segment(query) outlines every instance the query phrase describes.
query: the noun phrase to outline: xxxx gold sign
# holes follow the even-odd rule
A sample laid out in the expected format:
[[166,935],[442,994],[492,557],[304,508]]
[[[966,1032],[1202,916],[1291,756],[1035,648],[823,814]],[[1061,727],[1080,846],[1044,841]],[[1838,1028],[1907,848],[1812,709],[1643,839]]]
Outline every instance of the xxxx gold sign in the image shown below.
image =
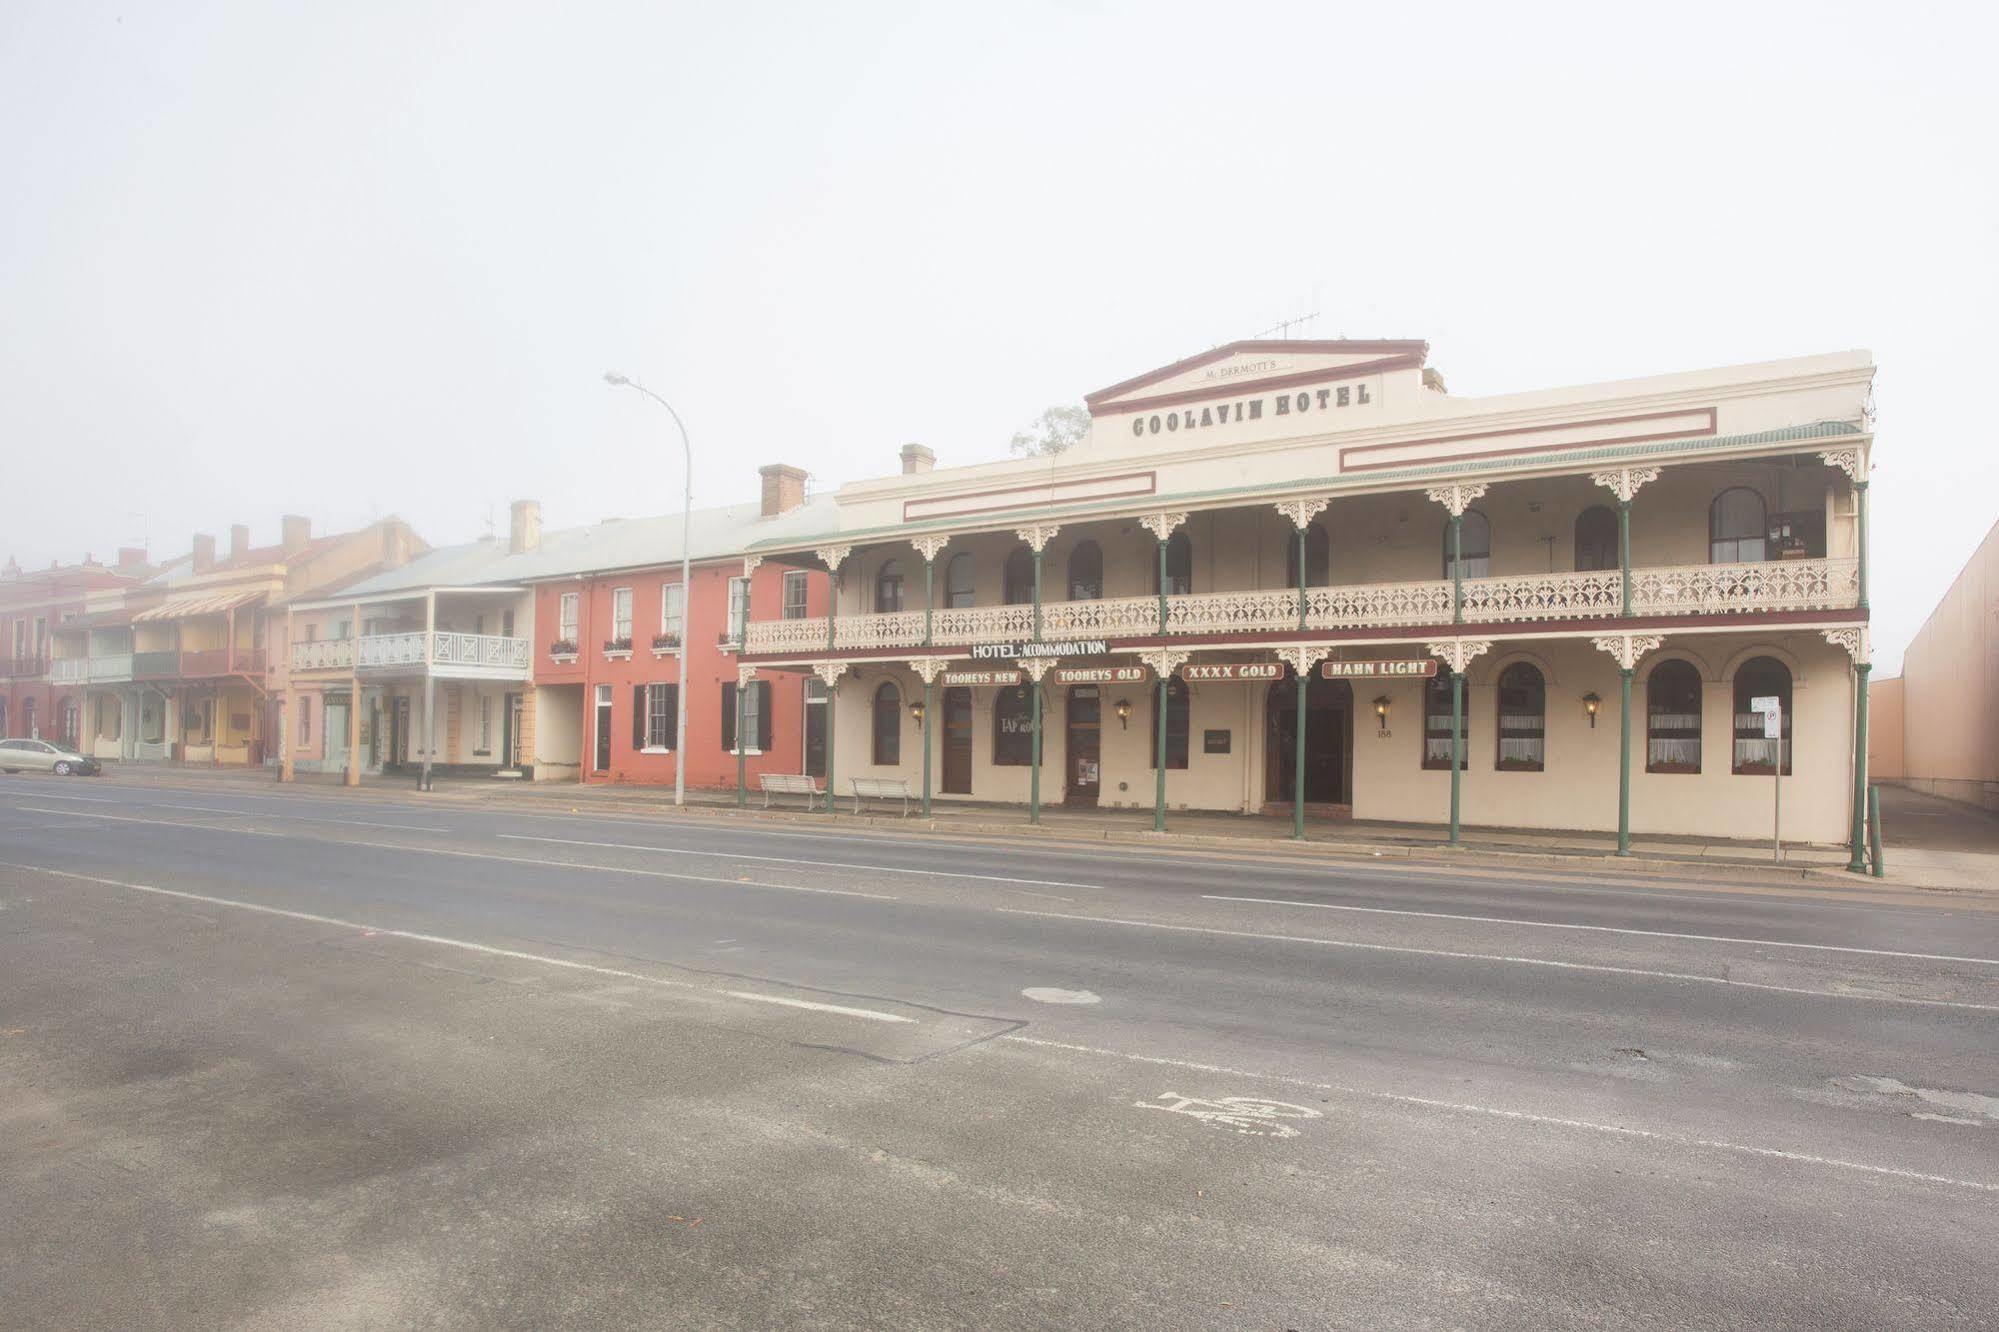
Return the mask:
[[1179,672],[1182,679],[1189,682],[1224,681],[1262,681],[1282,678],[1285,668],[1281,663],[1269,662],[1240,663],[1184,664]]
[[1429,677],[1437,674],[1438,664],[1434,658],[1341,661],[1324,661],[1319,668],[1323,679],[1357,679],[1413,677]]

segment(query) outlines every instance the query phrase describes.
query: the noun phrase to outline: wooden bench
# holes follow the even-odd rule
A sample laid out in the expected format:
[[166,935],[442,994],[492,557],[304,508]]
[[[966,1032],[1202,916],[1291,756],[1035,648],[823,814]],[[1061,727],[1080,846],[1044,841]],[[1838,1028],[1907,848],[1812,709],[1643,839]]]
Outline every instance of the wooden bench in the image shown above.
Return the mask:
[[772,795],[804,795],[807,799],[807,809],[812,808],[817,797],[824,793],[816,779],[808,775],[790,774],[760,774],[758,779],[764,795],[764,808],[769,809]]
[[857,815],[861,812],[863,800],[867,798],[885,799],[900,799],[902,803],[902,814],[906,818],[911,794],[907,780],[899,778],[879,778],[858,777],[851,779],[854,798],[854,808]]

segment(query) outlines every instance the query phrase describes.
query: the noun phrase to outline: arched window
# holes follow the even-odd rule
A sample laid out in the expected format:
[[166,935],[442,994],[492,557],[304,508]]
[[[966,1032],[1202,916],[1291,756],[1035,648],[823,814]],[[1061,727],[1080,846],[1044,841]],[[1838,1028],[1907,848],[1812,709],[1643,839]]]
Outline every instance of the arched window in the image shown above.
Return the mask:
[[1102,599],[1103,595],[1103,560],[1101,550],[1096,541],[1084,540],[1071,551],[1068,561],[1068,598],[1073,601]]
[[[1191,593],[1193,589],[1192,571],[1193,557],[1191,541],[1184,531],[1177,531],[1167,540],[1165,554],[1165,569],[1166,579],[1164,591],[1169,595],[1179,595]],[[1156,551],[1153,581],[1155,585],[1155,591],[1159,591]]]
[[[1792,774],[1791,740],[1793,732],[1791,671],[1780,661],[1770,657],[1756,657],[1739,666],[1734,681],[1734,738],[1732,771],[1737,774],[1770,775],[1781,758],[1783,775]],[[1752,699],[1772,696],[1779,699],[1781,738],[1766,740],[1764,715],[1752,710]]]
[[948,561],[945,573],[945,596],[944,605],[948,608],[967,608],[974,605],[974,564],[970,552],[960,552]]
[[[1186,769],[1188,765],[1189,741],[1189,708],[1187,685],[1177,676],[1169,680],[1166,693],[1166,768],[1171,769]],[[1151,740],[1151,766],[1156,770],[1159,766],[1159,736],[1155,718]]]
[[1541,671],[1529,662],[1515,662],[1500,673],[1497,690],[1498,740],[1496,767],[1502,771],[1543,771],[1545,766],[1545,683]]
[[1034,599],[1034,556],[1027,546],[1021,544],[1009,555],[1004,568],[1004,583],[1003,592],[1005,604],[1030,604]]
[[1032,738],[1032,703],[1028,693],[1029,685],[1000,688],[995,697],[993,711],[994,732],[993,745],[993,764],[1003,766],[1030,766]]
[[1673,659],[1660,662],[1650,673],[1647,683],[1647,772],[1669,774],[1697,774],[1701,771],[1702,687],[1698,669],[1684,660]]
[[898,563],[892,559],[881,564],[875,583],[875,611],[879,613],[900,612],[904,607],[904,579]]
[[1619,569],[1619,526],[1617,513],[1608,507],[1599,505],[1587,508],[1577,518],[1574,530],[1574,570],[1579,571]]
[[[1491,537],[1489,521],[1483,513],[1475,509],[1467,509],[1462,516],[1460,537],[1464,578],[1476,578],[1488,576],[1490,572],[1490,553]],[[1453,553],[1450,527],[1447,522],[1443,536],[1443,578],[1452,578]]]
[[1710,562],[1717,563],[1759,562],[1767,559],[1767,524],[1765,504],[1759,493],[1751,489],[1737,487],[1722,491],[1712,502],[1710,512]]
[[[1329,531],[1321,523],[1315,522],[1308,526],[1306,533],[1306,586],[1327,586],[1330,582],[1331,549]],[[1298,548],[1295,530],[1290,533],[1286,542],[1287,560],[1286,587],[1295,589],[1299,585],[1298,572]]]
[[893,683],[884,682],[875,691],[872,707],[873,764],[880,766],[894,766],[900,764],[901,702],[899,692]]
[[[1422,763],[1424,769],[1449,770],[1452,745],[1451,723],[1452,701],[1451,677],[1448,671],[1440,668],[1437,674],[1429,678],[1425,687],[1425,736]],[[1469,730],[1470,694],[1467,688],[1464,692],[1461,716],[1461,736]],[[1467,743],[1460,750],[1460,770],[1468,766],[1469,748]]]

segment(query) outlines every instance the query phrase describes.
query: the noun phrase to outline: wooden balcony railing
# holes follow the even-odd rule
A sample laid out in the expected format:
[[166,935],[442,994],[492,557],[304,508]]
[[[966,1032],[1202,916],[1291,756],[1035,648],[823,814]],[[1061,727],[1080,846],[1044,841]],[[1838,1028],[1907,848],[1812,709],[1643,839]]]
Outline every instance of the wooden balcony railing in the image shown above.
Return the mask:
[[[1633,571],[1631,611],[1646,616],[1850,609],[1858,604],[1858,564],[1850,558],[1648,568]],[[1624,603],[1621,575],[1613,570],[1494,576],[1463,581],[1463,622],[1470,624],[1544,623],[1615,616]],[[1452,621],[1452,583],[1446,579],[1414,582],[1342,585],[1306,589],[1305,629],[1326,630],[1449,625]],[[1278,633],[1299,628],[1299,593],[1291,588],[1173,595],[1166,598],[1167,635]],[[1159,633],[1159,599],[1155,596],[1044,602],[1040,635],[1047,640],[1149,637]],[[1027,604],[939,609],[932,614],[932,643],[953,646],[1020,641],[1034,636],[1033,608]],[[835,622],[834,650],[923,646],[923,615],[922,610],[841,616]],[[745,646],[750,653],[823,654],[827,645],[825,617],[751,621]]]

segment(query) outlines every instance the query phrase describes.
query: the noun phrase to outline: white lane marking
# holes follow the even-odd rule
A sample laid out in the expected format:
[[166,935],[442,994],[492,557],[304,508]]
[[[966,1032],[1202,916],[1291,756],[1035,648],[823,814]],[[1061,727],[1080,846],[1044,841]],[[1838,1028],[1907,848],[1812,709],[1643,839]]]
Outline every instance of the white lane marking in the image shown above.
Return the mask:
[[1221,1075],[1258,1079],[1323,1092],[1402,1105],[1589,1132],[1687,1147],[1716,1150],[1999,1194],[1999,1183],[1949,1177],[1725,1140],[1693,1137],[1653,1130],[1323,1082],[1283,1075],[1008,1034],[997,1039],[1032,1046]]
[[[533,865],[594,873],[612,873],[671,880],[721,884],[741,888],[760,888],[891,901],[901,900],[893,895],[801,885],[760,882],[723,877],[681,874],[642,868],[585,864],[420,845],[353,840],[340,842],[340,846],[388,850],[414,854],[446,856]],[[60,815],[182,828],[197,827],[178,821],[22,806]],[[198,830],[286,840],[298,840],[295,834],[224,826],[198,825]]]
[[[32,798],[40,799],[52,799],[77,802],[118,804],[125,803],[114,799],[99,797],[71,796],[42,791],[33,791]],[[10,791],[24,790],[24,788],[9,788]]]
[[256,818],[276,820],[290,820],[435,833],[448,833],[446,828],[289,814],[267,813],[254,810],[242,810],[217,807],[159,802],[142,802],[148,807],[215,813],[245,818]]
[[1600,925],[1538,921],[1278,899],[1204,894],[1202,900],[1321,909],[1359,913],[1495,924],[1533,928],[1592,932],[1706,942],[1833,952],[1929,961],[1999,966],[1999,959],[1942,955],[1880,949],[1662,931]]
[[1036,1002],[1059,1005],[1093,1005],[1101,1002],[1100,996],[1087,989],[1073,990],[1051,987],[1029,987],[1020,991],[1021,995]]
[[[1169,1091],[1161,1093],[1151,1101],[1133,1102],[1134,1107],[1187,1115],[1212,1125],[1219,1125],[1245,1135],[1291,1138],[1298,1136],[1298,1130],[1276,1121],[1283,1119],[1318,1119],[1323,1117],[1319,1110],[1293,1104],[1248,1097],[1226,1097],[1209,1100],[1189,1097]],[[1162,1101],[1172,1104],[1155,1104]]]
[[1123,926],[1388,953],[1427,956],[1626,975],[1822,997],[1999,1012],[1999,1005],[1855,992],[1834,991],[1751,982],[1697,974],[1523,957],[1264,933],[1014,908],[993,908],[999,913]]
[[367,924],[319,914],[173,889],[105,878],[48,867],[12,862],[0,862],[7,867],[220,907],[226,907],[300,921],[458,949],[490,956],[524,961],[698,993],[713,993],[748,1001],[837,1014],[890,1023],[915,1023],[915,1018],[873,1010],[739,990],[712,991],[693,983],[436,935]]
[[866,872],[909,874],[925,877],[961,878],[995,882],[1092,889],[1102,887],[1097,885],[959,872],[949,872],[915,868],[868,865],[744,854],[731,851],[713,851],[674,846],[614,843],[588,840],[513,834],[499,834],[500,839],[652,852],[675,855],[689,855],[743,861],[753,861]]

